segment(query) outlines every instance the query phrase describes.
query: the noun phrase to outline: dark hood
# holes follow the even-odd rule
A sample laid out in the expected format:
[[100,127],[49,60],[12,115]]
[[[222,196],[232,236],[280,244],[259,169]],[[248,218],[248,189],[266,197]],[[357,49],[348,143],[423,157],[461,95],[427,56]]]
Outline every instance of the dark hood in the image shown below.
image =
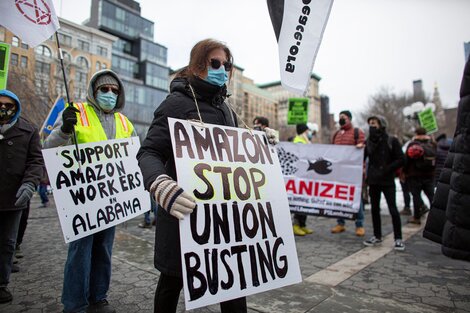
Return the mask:
[[442,150],[448,151],[450,148],[451,144],[451,140],[449,139],[442,139],[437,142],[437,147]]

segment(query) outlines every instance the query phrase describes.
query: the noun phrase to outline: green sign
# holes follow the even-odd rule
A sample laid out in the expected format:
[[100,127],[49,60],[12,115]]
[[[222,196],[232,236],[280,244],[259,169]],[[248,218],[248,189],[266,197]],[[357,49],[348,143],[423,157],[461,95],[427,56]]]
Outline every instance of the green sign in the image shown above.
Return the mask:
[[0,89],[6,89],[8,73],[9,62],[10,46],[9,44],[4,43],[0,43]]
[[308,98],[291,98],[289,99],[288,108],[288,117],[287,119],[288,125],[305,124],[307,123],[308,119],[308,102],[309,102]]
[[426,131],[428,135],[429,134],[436,132],[438,128],[437,122],[434,114],[431,108],[428,108],[418,113],[418,116],[421,127],[422,127],[427,130]]

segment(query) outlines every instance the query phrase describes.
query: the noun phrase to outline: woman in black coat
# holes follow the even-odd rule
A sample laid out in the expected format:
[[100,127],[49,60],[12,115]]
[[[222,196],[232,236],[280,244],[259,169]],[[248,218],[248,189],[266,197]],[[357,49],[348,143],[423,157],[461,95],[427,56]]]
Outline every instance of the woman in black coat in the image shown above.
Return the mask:
[[452,258],[470,261],[470,59],[466,64],[460,91],[460,99],[457,118],[457,124],[454,139],[438,182],[436,192],[426,224],[424,232],[424,237],[442,244],[442,251],[444,255]]
[[[206,123],[229,126],[237,126],[235,116],[225,101],[227,94],[226,83],[231,72],[233,61],[231,53],[228,47],[222,43],[211,39],[206,39],[196,44],[191,51],[189,65],[179,72],[171,83],[169,96],[162,103],[154,113],[154,118],[147,135],[137,156],[144,178],[145,186],[155,197],[158,207],[156,221],[156,231],[154,265],[161,273],[156,291],[154,312],[162,312],[167,313],[176,312],[179,295],[183,285],[181,260],[180,239],[178,220],[191,212],[195,206],[195,202],[192,196],[182,190],[177,184],[177,180],[168,122],[169,117],[187,120],[201,120]],[[246,300],[244,297],[221,303],[221,312],[246,312]]]

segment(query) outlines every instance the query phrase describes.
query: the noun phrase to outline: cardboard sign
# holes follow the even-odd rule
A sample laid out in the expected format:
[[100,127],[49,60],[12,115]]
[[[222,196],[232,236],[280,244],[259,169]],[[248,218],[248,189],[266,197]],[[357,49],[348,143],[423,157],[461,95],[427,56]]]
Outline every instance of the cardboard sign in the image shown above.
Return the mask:
[[150,210],[150,198],[148,192],[144,190],[143,179],[136,157],[140,144],[138,136],[133,138],[111,140],[84,144],[79,144],[79,155],[78,157],[74,145],[42,150],[54,197],[64,237],[67,243],[79,239],[124,222]]
[[181,246],[182,269],[186,309],[192,309],[281,287],[300,282],[301,276],[283,179],[275,148],[269,145],[263,132],[246,130],[230,127],[196,123],[168,118],[179,185],[196,199],[197,207],[194,212],[180,222]]
[[437,132],[438,130],[438,126],[436,118],[431,108],[428,108],[418,113],[418,115],[419,121],[421,126],[426,129],[427,134],[431,134]]
[[292,212],[298,212],[306,214],[349,219],[355,219],[360,206],[362,185],[363,155],[363,149],[359,149],[353,146],[343,145],[301,144],[282,142],[277,145],[279,157],[285,181],[285,187],[287,191],[290,208]]
[[0,89],[6,89],[7,83],[8,74],[9,62],[10,49],[10,45],[5,43],[0,43]]
[[309,101],[308,98],[291,98],[289,99],[288,108],[288,115],[287,122],[288,120],[288,125],[305,124],[307,123],[308,119],[308,105]]

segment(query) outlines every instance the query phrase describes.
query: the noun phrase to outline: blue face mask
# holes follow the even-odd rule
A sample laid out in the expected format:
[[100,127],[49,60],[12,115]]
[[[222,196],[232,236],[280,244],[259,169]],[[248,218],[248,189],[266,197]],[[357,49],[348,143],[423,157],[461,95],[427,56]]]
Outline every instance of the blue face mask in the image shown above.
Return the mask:
[[204,80],[213,85],[219,86],[219,87],[224,85],[227,81],[228,79],[228,75],[226,71],[225,70],[224,66],[220,66],[217,70],[210,67],[208,69],[208,76]]
[[108,112],[114,109],[116,105],[118,96],[111,91],[109,91],[105,93],[99,90],[98,90],[97,94],[96,99],[100,108],[107,112]]

